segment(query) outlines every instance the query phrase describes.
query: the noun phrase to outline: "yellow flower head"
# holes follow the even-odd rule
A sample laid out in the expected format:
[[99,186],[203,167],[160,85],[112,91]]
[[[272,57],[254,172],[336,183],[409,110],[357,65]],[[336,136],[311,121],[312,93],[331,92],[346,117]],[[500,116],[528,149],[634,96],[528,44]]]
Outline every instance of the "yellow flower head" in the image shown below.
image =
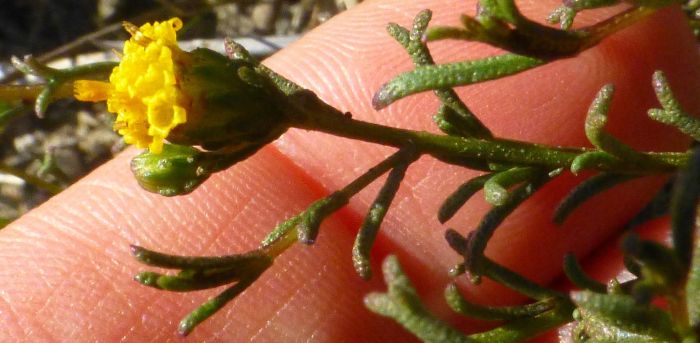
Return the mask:
[[108,111],[118,114],[113,128],[123,135],[126,143],[134,144],[141,148],[147,148],[153,153],[160,153],[163,147],[163,143],[172,129],[178,125],[186,122],[191,100],[180,88],[182,66],[189,63],[187,54],[177,47],[176,33],[182,26],[182,21],[177,17],[164,22],[148,23],[138,28],[132,24],[124,23],[125,28],[132,36],[124,45],[120,64],[114,68],[108,82],[81,80],[75,82],[75,96],[77,100],[97,102],[107,100]]

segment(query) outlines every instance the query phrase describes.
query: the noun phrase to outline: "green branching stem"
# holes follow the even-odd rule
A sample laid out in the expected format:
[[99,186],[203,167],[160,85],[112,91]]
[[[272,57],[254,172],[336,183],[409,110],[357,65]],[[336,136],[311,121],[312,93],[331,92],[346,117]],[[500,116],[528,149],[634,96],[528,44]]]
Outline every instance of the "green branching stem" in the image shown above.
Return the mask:
[[[451,126],[458,135],[467,137],[471,136],[483,138],[493,137],[491,133],[468,108],[452,88],[441,88],[433,91],[443,104],[443,110],[438,113],[436,120],[443,120]],[[391,36],[395,38],[407,51],[411,57],[416,67],[436,65],[424,40],[425,33],[432,14],[430,10],[423,10],[416,17],[410,32],[404,28],[396,24],[389,24],[387,30]]]
[[[260,248],[248,253],[228,256],[200,257],[179,256],[160,253],[132,245],[132,254],[141,262],[152,266],[181,270],[177,275],[168,275],[151,272],[142,272],[135,277],[136,281],[147,286],[173,291],[189,291],[210,288],[236,282],[223,292],[200,306],[181,321],[179,328],[180,334],[187,335],[197,325],[212,315],[247,288],[272,265],[273,261],[295,243],[299,241],[306,242],[302,237],[315,237],[318,227],[323,220],[346,204],[349,199],[391,169],[394,175],[389,177],[389,188],[380,193],[380,204],[388,207],[389,195],[393,196],[406,169],[418,156],[413,148],[409,147],[397,152],[375,166],[342,189],[312,204],[303,212],[278,225],[262,242]],[[365,236],[362,251],[368,253],[372,243]],[[382,219],[377,216],[371,216],[371,224],[377,228]],[[310,221],[314,223],[316,232],[307,232]],[[307,226],[302,226],[306,220]]]
[[[481,10],[476,18],[462,16],[463,28],[434,28],[426,32],[425,36],[429,39],[462,39],[470,41],[479,41],[508,50],[512,53],[477,60],[436,65],[423,65],[412,71],[401,74],[382,86],[373,99],[373,105],[379,110],[399,99],[422,91],[446,89],[490,80],[516,74],[542,65],[554,59],[571,57],[597,44],[603,39],[611,34],[629,26],[654,12],[659,7],[668,5],[669,1],[660,1],[629,9],[604,21],[589,27],[573,31],[560,30],[539,24],[522,16],[513,0],[483,0],[479,3]],[[407,39],[399,40],[404,45]],[[566,15],[573,15],[570,10]]]
[[369,293],[364,300],[366,308],[380,315],[392,318],[424,342],[475,342],[440,320],[429,312],[422,304],[411,282],[402,270],[397,258],[389,255],[384,261],[382,267],[388,290],[386,293]]
[[[21,60],[15,57],[12,58],[12,62],[15,67],[24,73],[41,77],[45,80],[45,84],[40,86],[40,90],[35,97],[35,111],[39,117],[42,117],[50,102],[59,97],[67,97],[72,95],[72,81],[83,78],[105,77],[112,69],[118,65],[116,62],[100,62],[63,69],[55,69],[47,66],[36,59],[32,56],[28,55]],[[22,90],[18,88],[14,90],[19,95]],[[70,93],[65,87],[70,86]],[[24,90],[26,93],[35,89]]]
[[[388,171],[398,166],[403,166],[400,168],[407,168],[411,161],[420,156],[409,143],[407,148],[405,148],[392,155],[368,171],[340,190],[335,192],[329,196],[315,202],[300,215],[299,223],[296,227],[299,241],[307,244],[311,244],[315,241],[321,222],[330,215],[338,210],[347,204],[350,198],[362,190],[379,177]],[[398,187],[398,183],[397,185],[391,187]]]
[[663,72],[657,70],[653,76],[652,83],[658,99],[662,106],[662,109],[652,109],[648,111],[649,116],[653,119],[665,124],[674,126],[680,131],[698,141],[700,141],[700,119],[686,113],[682,108],[679,102],[675,97]]
[[[413,148],[411,147],[398,151],[376,165],[344,187],[328,196],[313,203],[304,211],[299,214],[288,219],[280,224],[264,238],[261,244],[261,249],[265,250],[269,256],[278,256],[290,246],[298,240],[308,243],[303,237],[315,237],[315,233],[304,232],[303,236],[299,234],[301,230],[308,230],[308,227],[300,227],[303,220],[312,216],[318,217],[312,221],[318,224],[329,215],[344,206],[349,200],[353,196],[390,170],[399,166],[404,166],[407,168],[411,161],[418,157]],[[309,219],[306,219],[308,224]]]
[[[371,293],[365,297],[365,305],[372,311],[381,315],[392,318],[424,342],[474,342],[495,343],[518,342],[534,336],[548,329],[556,327],[571,320],[571,315],[573,308],[570,302],[550,298],[538,305],[526,306],[530,311],[535,311],[531,317],[517,318],[498,328],[482,333],[466,336],[431,314],[422,304],[411,282],[402,270],[395,256],[388,256],[383,263],[384,276],[389,290],[385,293]],[[550,309],[542,311],[545,306]]]
[[[464,259],[455,272],[468,272],[474,283],[484,276],[537,301],[523,306],[494,307],[472,304],[460,295],[455,285],[448,286],[445,298],[458,313],[489,320],[509,320],[505,325],[488,332],[467,336],[436,318],[422,304],[415,289],[393,255],[387,258],[382,267],[388,287],[387,293],[373,293],[364,298],[368,309],[392,318],[426,342],[510,342],[522,340],[572,320],[572,311],[576,306],[588,328],[610,328],[614,336],[632,334],[636,337],[664,340],[675,339],[671,321],[680,318],[693,330],[700,328],[700,302],[697,298],[700,281],[700,253],[692,245],[698,193],[699,153],[683,152],[638,152],[604,131],[613,91],[612,85],[603,87],[589,110],[584,131],[595,148],[549,146],[493,137],[452,88],[506,77],[576,54],[595,45],[605,37],[676,1],[666,0],[628,0],[635,6],[598,24],[578,30],[558,30],[527,19],[519,11],[514,0],[481,0],[477,18],[462,17],[463,28],[427,28],[432,12],[423,10],[415,19],[411,31],[391,23],[387,31],[406,49],[417,68],[385,83],[373,98],[374,108],[381,109],[402,98],[423,91],[433,91],[442,103],[434,120],[446,135],[384,126],[355,119],[320,100],[313,92],[304,89],[257,62],[239,45],[228,39],[224,45],[229,58],[248,62],[238,73],[256,87],[272,86],[275,105],[285,109],[284,125],[270,133],[265,142],[238,150],[197,153],[207,173],[220,171],[247,157],[291,127],[317,131],[400,149],[341,189],[313,203],[308,208],[277,226],[261,243],[259,249],[240,255],[205,257],[187,257],[164,254],[133,246],[132,255],[147,265],[175,270],[175,274],[144,272],[135,277],[143,285],[171,291],[190,291],[229,285],[226,289],[190,313],[180,324],[179,330],[184,336],[240,294],[270,268],[276,258],[297,242],[312,244],[316,239],[322,222],[349,202],[351,198],[388,172],[389,176],[370,208],[353,246],[353,261],[358,274],[367,279],[370,275],[370,252],[380,226],[409,166],[422,155],[429,155],[443,162],[489,172],[466,182],[442,204],[438,217],[441,222],[448,220],[474,193],[483,188],[487,201],[494,206],[466,239],[454,230],[446,231],[446,240]],[[576,188],[558,209],[555,220],[561,223],[572,210],[595,194],[624,181],[645,175],[674,172],[690,163],[691,169],[676,191],[674,203],[674,249],[630,236],[623,247],[639,278],[628,291],[606,295],[606,286],[586,276],[571,254],[565,259],[565,271],[574,283],[586,289],[571,296],[540,285],[483,255],[487,245],[499,225],[520,205],[563,170],[593,169],[601,173]],[[45,78],[44,86],[0,86],[0,100],[24,101],[36,98],[35,111],[41,116],[52,99],[72,96],[72,82],[77,79],[105,76],[116,64],[111,61],[61,70],[53,69],[30,57],[12,60],[18,70]],[[510,52],[477,60],[436,65],[425,39],[459,39],[484,42]],[[654,87],[663,109],[650,110],[650,116],[697,139],[700,135],[700,121],[683,112],[662,73],[654,75]],[[570,0],[550,18],[568,28],[579,10],[612,4],[618,0]],[[661,290],[668,298],[673,313],[684,312],[686,301],[688,318],[647,306],[648,294]],[[0,166],[0,171],[14,174],[51,192],[61,190],[39,179]],[[684,272],[692,264],[684,293],[676,290],[686,280]]]
[[[412,145],[419,154],[428,154],[447,163],[472,166],[484,161],[513,165],[541,167],[551,170],[559,168],[569,168],[574,160],[580,155],[599,151],[575,147],[557,147],[497,138],[488,140],[435,134],[423,131],[416,131],[385,126],[353,119],[345,115],[319,99],[312,92],[299,92],[290,99],[290,115],[294,126],[299,128],[324,132],[343,137],[397,147]],[[623,174],[653,174],[671,172],[686,164],[690,153],[670,152],[659,153],[655,152],[640,153],[641,160],[628,161],[603,153],[611,158],[599,161],[594,167],[601,171],[612,171]]]
[[[449,38],[483,42],[516,53],[534,56],[547,60],[569,57],[573,56],[597,44],[603,39],[611,34],[627,27],[654,12],[655,7],[633,7],[606,20],[588,27],[571,31],[555,29],[530,20],[522,15],[517,8],[514,0],[480,0],[481,11],[476,18],[463,16],[462,20],[464,28],[460,30],[439,27],[428,31],[428,38],[433,40]],[[566,22],[564,27],[569,28],[576,10],[571,10],[567,7],[556,12],[550,17],[552,21],[562,20]],[[659,6],[669,5],[666,3]]]

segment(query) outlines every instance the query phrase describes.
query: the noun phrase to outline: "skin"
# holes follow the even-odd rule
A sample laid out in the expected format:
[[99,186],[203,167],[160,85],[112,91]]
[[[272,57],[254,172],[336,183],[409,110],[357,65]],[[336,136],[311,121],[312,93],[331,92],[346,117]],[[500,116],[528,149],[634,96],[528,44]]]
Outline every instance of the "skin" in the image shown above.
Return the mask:
[[[168,293],[140,286],[130,278],[146,268],[131,258],[127,244],[137,244],[164,252],[191,255],[229,254],[251,250],[277,222],[304,209],[310,202],[342,186],[390,153],[391,149],[316,133],[291,130],[275,143],[228,170],[216,175],[187,197],[165,198],[140,190],[127,167],[135,149],[126,151],[76,184],[0,232],[0,341],[180,341],[175,331],[179,319],[216,292],[210,291],[184,294]],[[362,296],[371,291],[384,291],[378,264],[388,253],[397,254],[430,309],[452,323],[471,330],[479,326],[457,318],[446,307],[440,296],[447,282],[446,270],[459,260],[442,239],[448,225],[465,234],[474,227],[488,207],[478,196],[445,227],[434,216],[443,197],[475,173],[423,158],[411,167],[386,219],[373,253],[375,276],[365,283],[352,270],[350,251],[356,229],[381,184],[375,184],[355,198],[347,208],[325,222],[314,247],[294,246],[248,291],[194,331],[188,341],[409,341],[414,340],[392,321],[370,314],[362,305]],[[700,74],[694,42],[677,9],[667,9],[576,57],[510,78],[458,90],[460,94],[496,135],[547,144],[586,145],[582,121],[590,101],[603,84],[613,82],[618,89],[610,116],[610,130],[624,141],[639,149],[682,150],[688,142],[674,131],[643,118],[646,109],[656,105],[650,82],[653,69],[664,70],[684,106],[691,111],[700,108],[700,100],[690,90],[700,89]],[[436,131],[430,119],[438,104],[433,95],[424,94],[405,99],[378,113],[369,106],[372,93],[393,75],[412,68],[406,53],[381,29],[389,20],[406,26],[420,9],[433,8],[435,24],[456,24],[459,13],[474,13],[474,0],[448,6],[440,1],[369,1],[332,20],[265,62],[268,66],[317,93],[323,99],[357,118],[395,126]],[[567,176],[551,184],[517,211],[499,230],[487,250],[488,256],[541,282],[550,282],[560,276],[561,254],[571,250],[584,257],[611,236],[650,197],[660,180],[650,179],[628,183],[583,206],[561,230],[550,223],[552,208],[578,178]],[[497,51],[479,44],[439,44],[432,46],[439,62],[484,56]],[[494,304],[511,303],[523,299],[488,281],[475,288],[459,281],[471,299]],[[532,18],[542,18],[559,4],[554,1],[521,1],[524,13]],[[593,23],[610,13],[595,11],[577,18],[577,24]],[[625,128],[625,120],[636,120]]]

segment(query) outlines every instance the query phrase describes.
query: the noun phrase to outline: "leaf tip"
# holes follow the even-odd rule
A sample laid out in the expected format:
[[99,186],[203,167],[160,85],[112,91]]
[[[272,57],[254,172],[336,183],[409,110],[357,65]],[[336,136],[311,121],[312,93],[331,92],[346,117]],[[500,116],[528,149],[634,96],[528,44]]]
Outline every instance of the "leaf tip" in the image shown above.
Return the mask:
[[389,87],[389,83],[386,83],[380,87],[380,88],[375,94],[372,99],[372,105],[375,110],[380,110],[385,108],[394,101]]

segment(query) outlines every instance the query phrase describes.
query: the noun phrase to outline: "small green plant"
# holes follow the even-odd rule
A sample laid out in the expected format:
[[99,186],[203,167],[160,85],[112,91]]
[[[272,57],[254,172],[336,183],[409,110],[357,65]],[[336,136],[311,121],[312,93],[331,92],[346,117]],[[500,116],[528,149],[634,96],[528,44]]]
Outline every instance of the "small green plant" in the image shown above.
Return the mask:
[[[135,277],[140,284],[168,291],[185,292],[227,285],[223,292],[207,301],[180,322],[179,333],[186,335],[249,287],[294,243],[314,244],[323,221],[376,179],[388,174],[359,229],[352,252],[355,270],[362,279],[372,277],[369,255],[381,224],[409,168],[420,156],[429,155],[445,163],[481,171],[482,175],[469,180],[447,197],[436,216],[444,224],[479,190],[492,206],[476,229],[466,237],[449,228],[445,235],[449,247],[464,257],[450,272],[455,277],[465,274],[473,284],[487,277],[533,300],[522,306],[492,307],[469,303],[453,283],[445,289],[446,301],[455,312],[474,318],[501,323],[496,329],[466,336],[428,312],[395,257],[388,257],[382,266],[388,292],[368,294],[364,302],[371,311],[392,318],[425,342],[518,342],[574,320],[579,341],[696,342],[700,332],[700,248],[695,247],[696,212],[700,194],[700,149],[678,152],[646,152],[633,149],[606,131],[607,116],[614,92],[613,85],[605,85],[593,100],[583,128],[593,148],[548,146],[495,137],[459,97],[452,88],[505,77],[575,55],[598,44],[603,39],[666,6],[685,2],[668,0],[627,0],[630,8],[596,25],[571,30],[577,12],[617,4],[618,0],[568,0],[548,18],[551,23],[561,23],[561,30],[542,25],[523,16],[513,0],[480,0],[477,17],[463,16],[460,27],[429,27],[431,11],[419,12],[410,30],[390,23],[387,31],[408,52],[416,69],[399,75],[382,86],[371,101],[377,110],[391,105],[394,101],[420,92],[433,91],[442,103],[433,120],[443,134],[413,131],[356,120],[254,60],[242,47],[227,39],[225,57],[204,48],[186,52],[177,47],[176,32],[183,24],[177,19],[142,26],[124,25],[133,37],[126,44],[120,64],[106,63],[61,70],[50,69],[30,58],[14,61],[19,70],[45,78],[45,85],[20,88],[1,86],[0,93],[5,98],[36,98],[36,112],[42,114],[52,99],[70,96],[73,82],[77,99],[84,101],[107,101],[109,110],[118,114],[115,127],[127,141],[147,150],[131,160],[133,173],[144,189],[166,196],[187,195],[211,175],[248,157],[292,127],[313,130],[394,147],[397,151],[341,189],[311,204],[306,210],[282,222],[265,237],[255,251],[227,256],[195,257],[167,255],[132,245],[133,257],[148,265],[172,270],[171,275],[145,271]],[[564,259],[564,272],[581,290],[568,294],[544,287],[495,262],[484,253],[491,237],[506,217],[541,188],[564,173],[577,174],[583,170],[597,173],[572,190],[556,210],[553,220],[560,224],[580,205],[593,196],[623,182],[654,174],[677,175],[670,207],[673,224],[671,246],[644,240],[630,232],[622,245],[628,268],[637,278],[629,282],[604,285],[586,275],[571,254]],[[683,111],[661,70],[650,77],[661,107],[649,110],[651,119],[673,126],[696,141],[700,139],[700,120]],[[483,42],[508,51],[500,56],[436,65],[426,42],[447,39]],[[698,5],[692,0],[684,7],[694,21]],[[666,301],[667,307],[656,306],[658,298]]]

